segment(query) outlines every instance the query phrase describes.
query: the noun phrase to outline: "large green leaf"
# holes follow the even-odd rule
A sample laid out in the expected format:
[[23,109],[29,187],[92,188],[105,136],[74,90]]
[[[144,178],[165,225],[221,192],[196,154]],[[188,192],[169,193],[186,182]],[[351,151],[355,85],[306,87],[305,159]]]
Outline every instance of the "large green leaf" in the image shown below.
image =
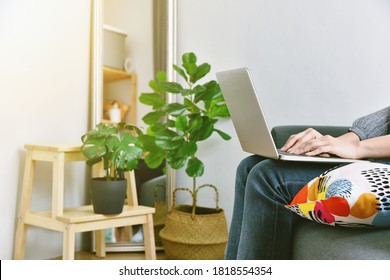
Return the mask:
[[202,91],[197,93],[195,97],[194,102],[196,103],[200,101],[211,100],[216,98],[220,96],[222,96],[221,91],[219,85],[216,81],[213,80],[203,85],[203,87],[206,89]]
[[92,160],[91,162],[92,164],[95,159],[99,159],[99,161],[100,161],[107,151],[104,141],[94,140],[90,140],[82,145],[81,149],[83,154],[87,159]]
[[107,148],[108,152],[109,152],[113,151],[114,147],[115,147],[120,145],[120,141],[118,137],[116,136],[112,137],[110,137],[105,140],[105,144]]
[[192,157],[197,151],[197,146],[196,142],[192,142],[192,141],[189,142],[185,141],[181,147],[177,150],[177,155],[178,155],[184,158]]
[[202,125],[198,128],[193,130],[190,136],[190,140],[193,141],[202,141],[210,137],[212,134],[214,130],[214,125],[215,121],[214,120],[207,117],[202,117]]
[[126,145],[118,147],[114,151],[112,155],[111,160],[116,166],[118,170],[127,171],[132,170],[136,168],[138,164],[138,160],[140,160],[142,156],[142,151],[139,147]]
[[178,103],[169,103],[164,109],[164,111],[170,115],[174,116],[178,116],[180,115],[187,110],[187,107],[185,105]]
[[218,133],[224,140],[230,140],[231,138],[231,136],[217,129],[213,130]]
[[154,93],[142,93],[139,98],[140,102],[146,105],[152,106],[153,110],[157,110],[164,107],[166,105],[166,101],[165,100],[161,95],[162,94]]
[[156,145],[163,149],[168,150],[174,150],[178,148],[182,145],[184,141],[180,135],[173,131],[169,129],[164,129],[166,130],[159,131],[155,133],[156,141]]
[[189,125],[188,132],[191,134],[201,129],[203,123],[203,119],[201,115],[199,114],[191,114],[189,117]]
[[165,92],[175,93],[181,93],[183,91],[183,87],[178,83],[172,82],[160,82],[159,85],[160,89]]
[[153,136],[144,134],[144,135],[139,136],[139,139],[142,143],[142,145],[145,151],[160,152],[162,149],[157,146],[155,141],[155,137]]
[[143,132],[138,126],[124,122],[119,122],[118,124],[117,122],[117,127],[122,130],[121,134],[123,134],[125,132],[131,132],[131,134],[134,134],[134,132],[139,136],[143,134]]
[[221,104],[215,104],[211,106],[210,107],[207,114],[210,118],[220,117],[225,118],[229,117],[230,115],[229,111],[225,103]]
[[182,94],[182,96],[187,96],[199,94],[206,90],[206,87],[201,85],[198,85],[192,89],[183,89]]
[[188,120],[187,116],[183,115],[176,117],[175,126],[175,128],[181,131],[185,131],[188,127]]
[[149,153],[145,156],[144,161],[146,165],[150,168],[154,169],[160,166],[163,162],[165,158],[165,153],[164,151],[161,153],[157,152]]
[[154,80],[150,80],[149,82],[149,86],[154,92],[161,93],[160,89],[159,88],[158,83]]
[[187,158],[186,157],[182,157],[173,152],[168,152],[166,159],[166,160],[170,167],[171,167],[174,169],[178,169],[182,168],[185,164],[187,160]]
[[183,64],[182,65],[186,71],[190,76],[195,72],[197,68],[196,64],[197,58],[195,54],[193,53],[185,53],[184,55],[183,53],[182,60]]
[[142,156],[142,149],[135,144],[140,145],[140,140],[132,135],[128,133],[123,133],[121,139],[121,141],[116,145],[110,158],[111,162],[115,164],[118,170],[128,171],[133,169],[138,166],[138,161]]
[[203,175],[204,171],[204,164],[198,158],[194,158],[189,160],[187,165],[186,172],[188,176],[193,177],[199,177]]
[[171,129],[175,128],[175,121],[172,119],[168,118],[166,121],[166,126],[167,128],[171,128]]
[[156,132],[163,130],[167,128],[165,124],[164,123],[160,123],[164,120],[160,120],[162,121],[151,125],[147,128],[147,134],[150,135],[154,136]]
[[95,140],[99,138],[103,138],[110,137],[110,136],[118,134],[118,130],[117,127],[113,126],[103,123],[99,123],[96,127],[95,129],[91,130],[82,136],[82,142],[84,142],[88,140],[88,139],[92,139]]
[[187,70],[186,66],[196,64],[197,57],[196,56],[193,52],[190,52],[188,53],[183,54],[181,58],[183,62],[183,67]]
[[156,77],[157,81],[162,82],[168,81],[167,80],[167,76],[166,72],[162,71],[158,71],[160,72],[157,72]]
[[142,119],[146,124],[151,125],[155,124],[160,121],[164,116],[165,118],[166,113],[162,111],[156,111],[154,112],[150,112],[145,115]]
[[204,63],[197,67],[195,71],[194,70],[191,76],[190,75],[190,80],[192,83],[196,83],[199,80],[205,76],[210,72],[211,68],[211,67],[208,63]]
[[145,159],[144,157],[145,162],[149,168],[155,168],[159,167],[165,158],[165,154],[166,154],[165,150],[161,148],[156,145],[155,137],[154,136],[146,135],[145,134],[139,137],[141,142],[142,142],[144,150],[146,153]]
[[184,53],[182,56],[182,61],[184,65],[192,64],[196,64],[197,60],[197,59],[196,55],[192,52],[188,52],[190,53]]
[[183,69],[176,65],[173,65],[173,69],[187,82],[188,81],[188,77]]
[[183,100],[184,105],[189,109],[187,110],[193,114],[199,114],[202,110],[198,107],[197,106],[197,105],[188,98],[184,98],[184,102]]

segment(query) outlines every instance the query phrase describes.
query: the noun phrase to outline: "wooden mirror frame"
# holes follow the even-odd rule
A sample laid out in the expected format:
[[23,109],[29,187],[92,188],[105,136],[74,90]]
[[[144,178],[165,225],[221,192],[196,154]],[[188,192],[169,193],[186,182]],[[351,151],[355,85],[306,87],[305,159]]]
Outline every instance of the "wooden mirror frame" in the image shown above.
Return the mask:
[[[103,117],[103,49],[102,45],[103,33],[103,0],[91,0],[91,23],[90,66],[90,90],[91,94],[90,109],[90,128],[92,128],[102,121]],[[171,65],[176,64],[177,56],[177,0],[166,0],[168,17],[167,23],[167,40],[166,65],[168,80],[172,81],[176,81],[177,77]],[[175,187],[176,176],[174,170],[167,165],[166,172],[166,198],[168,207],[172,206],[172,191]],[[167,94],[167,99],[169,103],[175,102],[175,95],[171,94]],[[143,248],[137,248],[133,250],[139,250]],[[110,250],[113,251],[122,251],[120,250]],[[109,252],[109,246],[107,246]]]

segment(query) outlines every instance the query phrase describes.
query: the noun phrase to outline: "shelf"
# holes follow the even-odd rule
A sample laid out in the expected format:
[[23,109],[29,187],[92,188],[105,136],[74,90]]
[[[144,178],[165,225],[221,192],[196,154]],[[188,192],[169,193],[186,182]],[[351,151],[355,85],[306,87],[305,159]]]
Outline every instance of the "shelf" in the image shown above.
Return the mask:
[[104,66],[103,69],[103,77],[104,77],[103,81],[106,82],[110,82],[122,80],[127,79],[131,79],[135,78],[136,73],[130,73],[116,69]]
[[[93,212],[93,205],[87,205],[74,208],[67,208],[63,210],[63,215],[55,217],[57,221],[68,223],[81,223],[95,221],[107,220],[115,218],[120,218],[132,216],[139,216],[147,214],[152,214],[155,212],[154,208],[143,206],[133,206],[125,205],[122,213],[115,215],[109,215],[97,214]],[[39,211],[37,212],[33,212],[28,215],[27,221],[34,225],[39,223],[30,222],[35,219],[32,217],[41,217],[42,220],[46,219],[51,220],[52,211]]]
[[[103,69],[103,83],[106,84],[113,82],[124,80],[129,80],[131,83],[125,86],[129,88],[127,89],[129,90],[121,88],[121,94],[127,95],[128,93],[130,96],[130,98],[126,105],[131,106],[130,115],[128,119],[129,120],[125,120],[123,114],[121,121],[126,121],[135,124],[137,120],[137,114],[136,110],[137,104],[137,76],[135,72],[130,73],[120,70],[104,66]],[[104,112],[105,109],[103,107],[103,118],[106,119],[108,118],[107,113]],[[105,100],[109,102],[110,98],[103,98]],[[103,94],[104,96],[108,96],[104,93]],[[120,98],[116,101],[121,101]]]

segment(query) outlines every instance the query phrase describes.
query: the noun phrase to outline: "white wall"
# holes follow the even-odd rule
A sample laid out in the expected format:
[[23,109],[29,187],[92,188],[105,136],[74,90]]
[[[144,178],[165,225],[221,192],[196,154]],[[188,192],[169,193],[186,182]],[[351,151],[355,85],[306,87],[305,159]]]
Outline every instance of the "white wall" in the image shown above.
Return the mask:
[[[355,118],[390,105],[390,35],[390,2],[385,0],[366,1],[362,0],[275,0],[271,1],[261,0],[187,0],[178,2],[178,55],[191,51],[196,53],[200,62],[210,62],[213,73],[208,77],[215,79],[214,72],[221,70],[245,66],[250,68],[271,126],[289,124],[302,124],[349,125]],[[214,139],[203,145],[199,157],[205,161],[206,171],[199,183],[210,183],[218,186],[221,194],[220,203],[230,221],[233,199],[235,169],[239,162],[246,154],[242,152],[230,120],[224,121],[220,128],[230,133],[234,138],[229,142],[223,142]],[[191,182],[180,170],[177,183],[180,187],[191,186]]]
[[[90,0],[37,0],[33,1],[23,0],[0,0],[0,92],[1,100],[0,119],[2,120],[0,177],[2,181],[0,185],[0,210],[2,223],[0,237],[0,259],[11,259],[12,255],[17,206],[19,202],[22,179],[25,143],[80,143],[80,136],[88,129],[89,63]],[[32,228],[28,231],[26,259],[44,259],[60,256],[62,252],[62,235],[55,232]],[[77,163],[66,167],[66,190],[65,205],[69,207],[83,204],[85,199],[85,164]],[[37,164],[38,176],[34,182],[34,189],[32,210],[43,210],[50,206],[50,193],[51,167],[47,164]]]

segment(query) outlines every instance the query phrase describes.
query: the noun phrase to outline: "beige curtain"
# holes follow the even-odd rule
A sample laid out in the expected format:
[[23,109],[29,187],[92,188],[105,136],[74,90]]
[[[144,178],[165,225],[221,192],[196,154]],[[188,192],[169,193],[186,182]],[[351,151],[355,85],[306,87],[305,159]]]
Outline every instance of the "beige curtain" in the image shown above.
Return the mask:
[[154,73],[157,73],[159,71],[167,71],[167,44],[168,13],[167,6],[168,0],[153,0],[153,33],[154,55]]

